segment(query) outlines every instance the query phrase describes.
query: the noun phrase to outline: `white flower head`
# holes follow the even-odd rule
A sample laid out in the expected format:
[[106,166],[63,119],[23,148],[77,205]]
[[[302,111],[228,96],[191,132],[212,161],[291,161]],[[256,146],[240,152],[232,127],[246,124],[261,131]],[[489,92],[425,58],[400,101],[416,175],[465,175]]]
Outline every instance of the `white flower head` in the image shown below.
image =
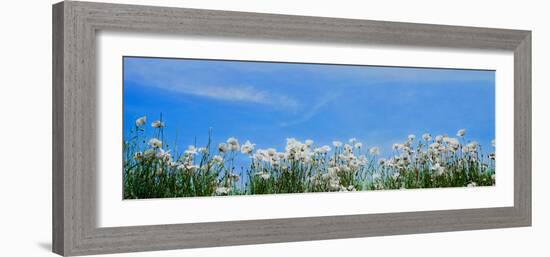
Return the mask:
[[222,163],[223,161],[223,157],[219,155],[214,155],[213,160],[214,161],[218,163]]
[[156,155],[156,150],[154,149],[150,149],[146,150],[143,154],[144,157],[148,159],[151,159],[155,157]]
[[143,153],[139,151],[135,153],[133,157],[135,161],[136,160],[140,160],[143,156]]
[[135,121],[135,125],[138,127],[139,127],[146,123],[146,116],[143,116],[139,118]]
[[158,148],[162,147],[162,141],[160,141],[160,140],[156,138],[153,138],[149,140],[149,145],[153,148]]
[[216,194],[219,195],[225,195],[229,194],[229,193],[231,190],[231,188],[225,187],[217,187],[215,191]]
[[471,152],[472,152],[472,153],[477,151],[478,143],[475,141],[473,141],[467,144],[463,147],[462,151],[466,153]]
[[315,149],[314,152],[321,154],[325,154],[331,150],[331,149],[328,145],[324,145],[324,146]]
[[157,157],[160,159],[162,159],[166,161],[170,161],[171,159],[171,157],[170,150],[166,151],[164,149],[160,148],[159,149],[159,153],[158,151]]
[[361,149],[363,146],[363,144],[359,142],[358,142],[354,144],[354,147],[357,149]]
[[305,144],[308,146],[309,146],[313,145],[314,141],[310,139],[306,139],[308,140],[305,140]]
[[255,145],[256,144],[252,144],[248,139],[241,147],[241,153],[246,154],[250,154],[253,152]]
[[342,142],[340,141],[333,141],[333,146],[337,148],[342,146]]
[[220,143],[218,146],[218,148],[219,152],[224,153],[225,153],[229,150],[228,145],[224,143]]
[[431,141],[432,139],[431,135],[428,133],[426,133],[422,135],[422,139],[426,141]]
[[198,153],[198,149],[194,146],[193,145],[189,145],[186,151],[185,150],[185,154],[192,155],[194,155]]
[[351,154],[353,151],[353,147],[351,145],[347,144],[345,144],[344,147],[344,152]]
[[275,150],[277,149],[272,148],[268,148],[267,151],[267,155],[270,157],[272,157],[276,156],[277,151]]
[[413,141],[416,137],[416,135],[412,134],[411,133],[408,137],[409,142],[410,141]]
[[451,149],[456,150],[460,148],[460,144],[458,140],[459,139],[454,138],[446,137],[443,138],[444,143],[446,143]]
[[351,138],[350,137],[349,142],[351,145],[355,145],[357,143],[357,139],[355,138]]
[[372,147],[369,149],[369,153],[372,155],[379,155],[380,153],[380,149],[377,147]]
[[445,171],[445,168],[438,163],[437,163],[433,165],[432,165],[431,169],[438,175],[443,175]]
[[465,134],[465,129],[460,129],[460,131],[459,129],[456,135],[456,136],[461,137],[463,137]]
[[200,167],[197,165],[187,165],[185,168],[190,171],[195,171],[199,169]]
[[159,120],[152,122],[151,126],[154,128],[161,128],[165,127],[165,126],[164,122],[162,122]]
[[231,137],[227,139],[227,144],[229,148],[229,150],[233,151],[237,151],[241,148],[240,147],[239,143],[237,139],[233,137]]
[[269,173],[265,172],[258,172],[254,174],[254,175],[259,177],[264,180],[268,180],[271,177]]

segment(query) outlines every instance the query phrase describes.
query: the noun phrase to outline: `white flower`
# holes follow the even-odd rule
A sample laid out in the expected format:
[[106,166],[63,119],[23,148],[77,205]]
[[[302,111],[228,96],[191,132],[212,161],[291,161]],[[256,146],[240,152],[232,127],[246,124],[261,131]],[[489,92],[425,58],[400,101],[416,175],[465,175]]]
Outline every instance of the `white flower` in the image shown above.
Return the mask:
[[268,180],[270,178],[270,174],[265,172],[258,172],[254,174],[254,175],[259,177],[264,180]]
[[246,154],[250,154],[253,152],[255,145],[256,144],[252,144],[248,139],[241,147],[241,153]]
[[443,138],[443,136],[439,135],[438,134],[435,138],[435,140],[437,143],[441,143]]
[[272,148],[268,148],[267,150],[267,154],[269,157],[273,157],[275,156],[277,152],[276,149]]
[[426,133],[422,135],[422,139],[426,141],[431,141],[432,139],[431,135],[427,133]]
[[315,149],[314,152],[321,154],[325,154],[331,150],[331,149],[328,145],[324,145],[324,146]]
[[459,139],[446,137],[442,139],[444,140],[443,141],[451,147],[452,149],[457,150],[460,148],[460,144],[458,140]]
[[416,137],[414,134],[410,134],[408,137],[409,142],[410,141],[413,141]]
[[219,155],[214,155],[213,160],[218,163],[222,163],[223,161],[223,157]]
[[240,180],[240,176],[238,174],[234,173],[230,172],[232,173],[227,174],[227,178],[230,182],[231,180],[231,183],[236,182]]
[[492,147],[495,147],[495,140],[494,138],[491,142]]
[[191,145],[190,144],[185,152],[185,154],[192,155],[198,154],[196,153],[198,152],[197,149],[194,147],[196,146]]
[[429,145],[429,148],[434,149],[438,149],[440,146],[440,144],[436,142],[432,143]]
[[146,123],[146,116],[143,116],[139,118],[135,121],[135,125],[138,127],[141,126]]
[[458,131],[456,135],[459,137],[463,137],[465,134],[465,129],[462,129],[458,130]]
[[147,150],[143,153],[143,156],[148,159],[150,159],[156,156],[156,150],[154,149],[149,149]]
[[354,147],[358,149],[361,149],[363,145],[362,143],[358,142],[354,144]]
[[496,158],[495,153],[490,153],[488,157],[492,160],[495,160],[495,156]]
[[462,151],[466,153],[471,152],[476,152],[478,144],[476,141],[474,141],[469,143],[464,146]]
[[215,191],[216,194],[219,195],[227,195],[231,190],[231,188],[225,187],[217,187]]
[[227,143],[229,147],[230,150],[233,151],[238,151],[240,147],[239,144],[238,140],[236,138],[232,137],[231,137],[227,139]]
[[437,163],[433,165],[431,169],[436,172],[437,175],[443,175],[445,171],[445,168],[438,163]]
[[337,167],[329,167],[328,170],[328,175],[331,177],[337,177],[337,173],[338,169]]
[[153,138],[149,140],[149,145],[154,148],[158,148],[162,147],[162,141],[160,141],[160,140],[156,138]]
[[396,150],[400,150],[404,149],[405,146],[402,144],[394,143],[392,146],[393,149]]
[[160,148],[159,149],[159,153],[157,155],[158,158],[161,159],[162,159],[166,161],[170,161],[171,157],[170,150],[166,151],[164,149]]
[[369,153],[373,155],[379,155],[380,153],[380,151],[378,147],[373,147],[369,149]]
[[342,142],[340,141],[333,141],[333,146],[337,148],[342,146]]
[[330,177],[329,182],[329,189],[332,191],[336,191],[340,190],[340,179],[339,181],[338,177]]
[[155,121],[150,125],[154,128],[163,128],[165,126],[164,122],[162,122],[159,120]]
[[224,143],[222,143],[218,145],[218,148],[219,152],[224,153],[226,153],[229,149],[228,150],[228,145]]
[[491,177],[492,180],[495,180],[496,176],[496,174],[492,174]]
[[349,153],[347,154],[351,154],[353,151],[353,147],[351,145],[347,144],[345,144],[344,147],[344,152]]
[[208,148],[204,147],[201,147],[197,149],[198,152],[202,154],[208,153]]
[[200,168],[198,165],[187,165],[185,168],[191,171],[194,171]]
[[133,157],[135,161],[136,160],[140,160],[143,156],[143,153],[139,151],[135,153]]
[[305,144],[308,146],[309,146],[313,145],[314,141],[310,139],[306,139],[308,140],[305,140]]
[[467,187],[476,187],[477,185],[477,183],[476,182],[472,182],[468,184],[467,183]]
[[357,143],[357,139],[355,138],[351,138],[350,137],[349,142],[351,145],[355,145]]
[[386,159],[382,158],[380,158],[379,161],[379,165],[384,165],[386,163]]

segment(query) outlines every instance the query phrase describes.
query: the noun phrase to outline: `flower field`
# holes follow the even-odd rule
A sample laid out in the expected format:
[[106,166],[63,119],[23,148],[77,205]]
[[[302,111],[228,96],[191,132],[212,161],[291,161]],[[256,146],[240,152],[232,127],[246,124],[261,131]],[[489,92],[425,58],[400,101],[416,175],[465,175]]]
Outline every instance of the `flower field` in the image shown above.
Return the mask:
[[[459,129],[455,136],[439,135],[433,136],[427,133],[420,136],[410,135],[402,142],[393,144],[391,156],[381,156],[379,147],[367,146],[353,137],[346,141],[333,141],[331,145],[316,145],[314,141],[309,139],[301,141],[293,138],[287,138],[285,149],[270,148],[260,149],[252,142],[231,137],[224,142],[211,142],[211,135],[206,145],[200,146],[192,145],[180,152],[175,145],[171,146],[164,137],[165,123],[160,119],[149,124],[146,117],[141,117],[135,121],[134,127],[124,140],[123,162],[124,199],[138,199],[183,197],[321,192],[342,192],[372,190],[489,186],[495,185],[495,168],[494,139],[486,155],[482,150],[482,146],[475,141],[469,140],[464,129]],[[246,166],[237,168],[236,160],[244,158],[248,161]]]

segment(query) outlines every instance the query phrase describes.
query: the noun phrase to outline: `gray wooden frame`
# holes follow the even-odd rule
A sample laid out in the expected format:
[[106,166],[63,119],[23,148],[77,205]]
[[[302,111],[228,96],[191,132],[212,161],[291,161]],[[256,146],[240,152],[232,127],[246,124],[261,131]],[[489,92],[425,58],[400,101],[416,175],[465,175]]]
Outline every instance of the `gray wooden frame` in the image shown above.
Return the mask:
[[[66,1],[53,5],[53,251],[62,255],[79,255],[186,248],[221,246],[405,234],[527,226],[531,225],[531,31],[419,24],[392,22],[205,10]],[[100,30],[143,32],[252,39],[315,42],[336,42],[352,44],[376,44],[514,51],[514,206],[510,207],[417,212],[260,220],[104,228],[96,227],[96,114],[96,33]]]

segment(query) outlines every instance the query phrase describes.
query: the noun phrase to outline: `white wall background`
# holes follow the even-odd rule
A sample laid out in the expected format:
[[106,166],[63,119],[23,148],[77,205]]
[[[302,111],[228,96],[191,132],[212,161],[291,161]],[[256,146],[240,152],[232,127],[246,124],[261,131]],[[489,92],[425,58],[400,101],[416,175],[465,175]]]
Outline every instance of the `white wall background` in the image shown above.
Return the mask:
[[[526,29],[533,31],[533,227],[521,228],[381,237],[215,248],[124,254],[116,256],[278,256],[348,256],[352,255],[395,256],[550,256],[550,250],[546,245],[550,236],[550,188],[547,184],[550,180],[546,155],[549,150],[550,117],[547,112],[550,108],[550,78],[546,75],[550,65],[550,29],[546,1],[482,1],[470,0],[452,1],[425,0],[407,1],[388,0],[382,1],[348,0],[329,1],[301,0],[254,1],[250,0],[179,0],[137,0],[115,1],[110,2],[125,2],[213,9],[320,16],[491,27]],[[51,5],[54,1],[4,1],[0,18],[0,65],[0,136],[0,256],[55,256],[50,252],[51,242]]]

